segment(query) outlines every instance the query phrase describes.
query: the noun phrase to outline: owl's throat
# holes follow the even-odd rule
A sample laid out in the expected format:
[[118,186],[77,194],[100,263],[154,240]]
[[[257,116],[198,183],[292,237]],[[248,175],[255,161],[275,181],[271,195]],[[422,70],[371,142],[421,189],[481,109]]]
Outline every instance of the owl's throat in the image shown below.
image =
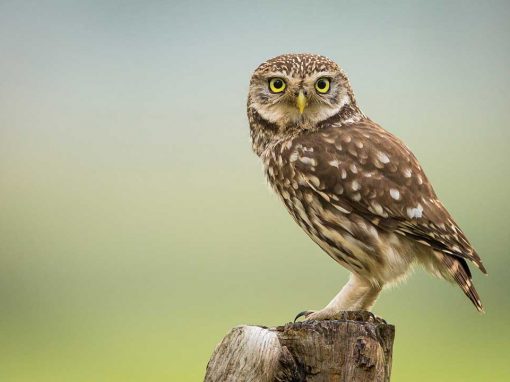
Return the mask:
[[341,126],[350,123],[358,122],[366,117],[356,105],[348,103],[344,105],[333,114],[318,116],[316,115],[310,118],[310,114],[306,113],[291,116],[293,118],[283,118],[277,122],[273,122],[265,118],[253,107],[248,107],[248,115],[250,126],[250,133],[254,152],[259,156],[268,148],[273,145],[282,140],[294,137],[334,125]]

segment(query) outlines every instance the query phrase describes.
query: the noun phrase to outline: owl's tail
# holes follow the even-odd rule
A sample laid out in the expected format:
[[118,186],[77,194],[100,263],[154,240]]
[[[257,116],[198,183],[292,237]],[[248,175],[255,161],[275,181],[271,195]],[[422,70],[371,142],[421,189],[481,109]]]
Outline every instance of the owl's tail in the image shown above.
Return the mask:
[[447,270],[452,279],[459,285],[466,295],[471,301],[479,312],[485,312],[479,296],[473,284],[470,270],[465,259],[455,257],[442,253],[436,253]]

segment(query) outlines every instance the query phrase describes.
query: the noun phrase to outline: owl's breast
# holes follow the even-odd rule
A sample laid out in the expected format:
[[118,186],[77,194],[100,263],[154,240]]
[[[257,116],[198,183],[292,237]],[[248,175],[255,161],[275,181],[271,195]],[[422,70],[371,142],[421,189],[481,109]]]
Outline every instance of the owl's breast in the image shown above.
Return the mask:
[[[266,175],[268,182],[284,204],[288,211],[300,227],[332,258],[351,271],[361,274],[377,283],[381,281],[394,279],[393,270],[400,274],[407,270],[409,261],[399,257],[395,254],[401,252],[403,243],[395,235],[383,232],[371,222],[357,212],[348,204],[339,199],[333,201],[324,193],[320,191],[320,180],[315,181],[298,170],[295,162],[305,160],[311,169],[316,164],[309,147],[296,147],[293,141],[289,140],[276,145],[262,155]],[[300,155],[305,153],[309,155]]]
[[[294,162],[307,158],[298,155],[291,139],[274,146],[271,151],[266,151],[262,157],[264,164],[266,177],[272,188],[280,198],[288,211],[300,227],[325,251],[337,261],[350,270],[360,272],[368,268],[368,264],[361,259],[367,256],[360,253],[360,245],[355,243],[349,232],[352,228],[352,223],[347,215],[336,209],[321,197],[310,185],[307,179],[295,169]],[[307,151],[306,146],[298,149]],[[313,167],[313,159],[310,159],[311,163]]]

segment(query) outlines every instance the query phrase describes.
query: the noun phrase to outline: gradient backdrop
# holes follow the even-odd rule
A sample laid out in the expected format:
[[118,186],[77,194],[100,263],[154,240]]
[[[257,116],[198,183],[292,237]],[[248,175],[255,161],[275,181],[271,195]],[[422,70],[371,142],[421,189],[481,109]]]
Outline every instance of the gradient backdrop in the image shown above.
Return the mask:
[[345,67],[365,113],[404,140],[421,161],[441,198],[479,251],[489,271],[489,278],[474,270],[475,282],[488,311],[480,316],[460,290],[418,271],[406,285],[384,293],[373,311],[397,326],[392,381],[510,381],[509,220],[510,170],[510,5],[507,1],[273,2],[64,1],[0,1],[0,380],[8,382],[59,382],[200,381],[212,350],[230,328],[243,323],[274,325],[288,322],[299,310],[323,307],[345,282],[348,275],[301,232],[266,186],[258,158],[251,152],[245,106],[248,83],[252,70],[265,59],[284,52],[318,52],[329,56]]

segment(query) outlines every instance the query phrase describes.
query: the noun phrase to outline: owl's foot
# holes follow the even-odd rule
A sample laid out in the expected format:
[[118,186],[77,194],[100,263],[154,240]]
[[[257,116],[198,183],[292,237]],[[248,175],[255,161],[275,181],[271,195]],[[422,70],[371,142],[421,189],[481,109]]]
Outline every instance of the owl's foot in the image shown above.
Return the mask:
[[304,321],[319,320],[347,320],[368,322],[381,323],[387,324],[385,320],[371,312],[366,310],[350,310],[335,312],[329,309],[325,309],[318,311],[305,311],[301,312],[295,317],[294,322],[296,322],[300,317],[304,317]]
[[319,311],[310,311],[312,310],[303,311],[297,314],[294,320],[295,323],[299,318],[304,317],[305,321],[314,320],[331,320],[338,319],[338,312],[334,312],[328,309],[323,309]]
[[314,312],[312,311],[303,311],[299,313],[295,316],[295,317],[293,322],[295,323],[299,318],[304,317],[306,320],[306,317],[312,313]]

